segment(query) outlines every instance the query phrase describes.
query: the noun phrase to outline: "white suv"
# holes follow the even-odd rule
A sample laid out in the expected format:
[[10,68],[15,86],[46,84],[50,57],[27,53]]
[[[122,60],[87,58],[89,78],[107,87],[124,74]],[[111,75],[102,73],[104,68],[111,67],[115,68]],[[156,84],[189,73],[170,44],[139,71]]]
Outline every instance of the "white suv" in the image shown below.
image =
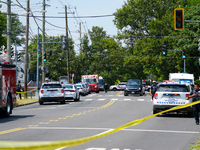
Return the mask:
[[60,102],[61,104],[65,104],[65,95],[64,90],[59,82],[46,82],[48,83],[43,83],[40,89],[39,94],[39,104],[42,105],[43,105],[44,102]]
[[[166,110],[176,106],[181,105],[187,104],[192,102],[192,97],[190,100],[189,95],[192,90],[191,85],[189,84],[171,83],[161,83],[160,85],[159,83],[158,89],[154,96],[153,103],[153,114],[157,113],[157,112]],[[186,113],[190,116],[193,116],[192,106],[182,109],[176,110],[176,112],[181,112]]]

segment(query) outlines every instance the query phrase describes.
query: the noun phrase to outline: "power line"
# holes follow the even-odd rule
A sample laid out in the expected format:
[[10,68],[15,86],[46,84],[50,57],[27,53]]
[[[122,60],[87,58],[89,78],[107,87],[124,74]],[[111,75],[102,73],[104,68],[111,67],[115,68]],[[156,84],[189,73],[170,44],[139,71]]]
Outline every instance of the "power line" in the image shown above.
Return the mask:
[[[80,16],[76,18],[95,18],[110,17],[115,16],[126,15],[139,13],[143,12],[152,11],[156,9],[162,8],[164,7],[168,7],[172,5],[181,3],[182,2],[187,0],[181,0],[183,1],[176,2],[171,4],[159,6],[159,7],[152,8],[139,11],[126,13],[118,14],[101,15],[87,16]],[[44,16],[47,18],[64,18],[66,17],[60,16]],[[13,14],[0,13],[0,14],[11,15]],[[40,18],[43,16],[33,16],[31,17],[36,17]],[[20,16],[27,16],[25,15],[17,15]],[[70,18],[75,18],[73,17],[67,17]],[[17,1],[19,0],[15,0]],[[3,3],[5,3],[4,1]]]

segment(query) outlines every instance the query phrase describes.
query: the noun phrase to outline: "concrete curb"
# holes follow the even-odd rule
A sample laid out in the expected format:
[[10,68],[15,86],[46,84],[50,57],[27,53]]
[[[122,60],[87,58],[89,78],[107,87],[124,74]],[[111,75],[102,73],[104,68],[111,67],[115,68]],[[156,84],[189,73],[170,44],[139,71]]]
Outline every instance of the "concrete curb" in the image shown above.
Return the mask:
[[29,105],[34,104],[39,102],[37,101],[35,102],[28,103],[19,105],[15,106],[18,107]]

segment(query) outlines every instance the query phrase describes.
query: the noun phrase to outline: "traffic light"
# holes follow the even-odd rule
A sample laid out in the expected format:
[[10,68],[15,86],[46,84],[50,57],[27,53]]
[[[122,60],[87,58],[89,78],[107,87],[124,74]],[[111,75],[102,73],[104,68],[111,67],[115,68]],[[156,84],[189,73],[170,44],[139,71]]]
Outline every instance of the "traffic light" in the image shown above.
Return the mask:
[[43,57],[44,55],[43,60],[44,62],[48,61],[46,59],[46,52],[44,52]]
[[14,46],[11,46],[11,57],[15,55],[15,50]]
[[186,52],[183,48],[182,53],[182,57],[185,58],[186,58]]
[[161,50],[162,56],[166,56],[167,54],[167,45],[163,44]]
[[174,10],[174,29],[177,30],[184,30],[184,9],[182,8],[177,8],[175,9]]

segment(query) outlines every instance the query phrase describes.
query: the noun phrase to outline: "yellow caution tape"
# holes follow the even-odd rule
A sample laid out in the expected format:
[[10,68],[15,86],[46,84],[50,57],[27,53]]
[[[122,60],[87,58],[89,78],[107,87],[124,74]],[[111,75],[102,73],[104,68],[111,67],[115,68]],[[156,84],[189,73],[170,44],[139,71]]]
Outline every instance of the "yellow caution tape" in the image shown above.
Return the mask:
[[34,89],[29,91],[21,92],[15,92],[19,94],[25,93],[29,93],[35,91],[37,88]]
[[200,101],[196,101],[188,104],[177,106],[172,108],[155,114],[141,119],[135,120],[112,130],[101,134],[95,135],[92,136],[79,139],[64,141],[52,141],[40,142],[42,141],[34,142],[29,142],[11,141],[0,141],[0,149],[3,150],[47,150],[56,149],[62,147],[70,147],[79,145],[96,139],[106,136],[119,131],[126,128],[137,125],[146,120],[164,113],[176,110],[181,109],[195,105],[200,103]]

